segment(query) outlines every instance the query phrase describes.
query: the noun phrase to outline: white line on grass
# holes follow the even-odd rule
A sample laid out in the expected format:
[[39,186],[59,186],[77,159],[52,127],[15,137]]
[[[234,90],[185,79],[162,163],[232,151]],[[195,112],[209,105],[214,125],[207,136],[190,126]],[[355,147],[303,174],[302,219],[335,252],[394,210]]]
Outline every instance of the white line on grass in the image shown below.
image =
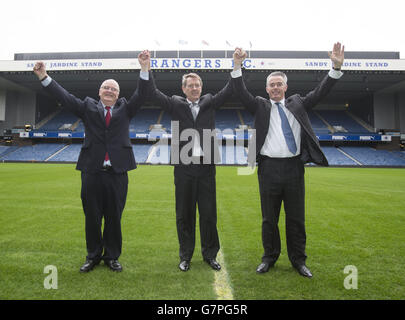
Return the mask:
[[215,271],[215,275],[214,288],[217,295],[217,300],[233,300],[233,294],[232,289],[229,278],[226,268],[224,257],[222,251],[223,250],[219,250],[217,257],[217,260],[221,266],[221,270],[216,272]]

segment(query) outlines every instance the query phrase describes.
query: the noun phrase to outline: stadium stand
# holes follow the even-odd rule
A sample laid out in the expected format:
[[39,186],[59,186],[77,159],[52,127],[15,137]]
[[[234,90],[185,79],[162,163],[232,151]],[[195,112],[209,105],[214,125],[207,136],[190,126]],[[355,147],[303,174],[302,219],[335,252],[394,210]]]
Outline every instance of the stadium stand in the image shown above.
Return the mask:
[[363,165],[374,166],[405,166],[405,159],[392,152],[393,151],[375,149],[367,146],[363,147],[344,146],[339,147],[345,152],[357,160]]
[[11,152],[2,157],[1,160],[24,161],[45,161],[51,156],[59,150],[63,148],[66,145],[62,143],[43,143],[30,146],[22,146]]
[[311,111],[308,112],[309,119],[316,135],[317,133],[318,135],[323,134],[329,134],[332,132],[331,131],[328,127],[315,112],[311,110]]
[[354,161],[341,152],[340,149],[333,146],[322,146],[322,148],[321,148],[325,155],[329,163],[329,165],[334,166],[356,166],[359,164]]
[[215,120],[216,128],[220,130],[231,129],[233,130],[239,126],[240,122],[236,109],[220,109],[216,111],[216,115]]
[[[72,129],[69,127],[77,122],[80,119],[68,111],[64,110],[62,110],[44,124],[42,125],[40,129],[42,130],[53,131],[69,131]],[[64,128],[63,127],[64,125],[68,125]]]
[[364,127],[356,121],[348,114],[343,110],[318,110],[314,112],[319,114],[327,123],[333,127],[343,127],[343,132],[358,133],[369,133],[369,131]]
[[81,143],[74,143],[69,145],[68,145],[63,148],[58,152],[49,158],[48,162],[76,162],[78,159],[79,155],[82,145]]
[[150,147],[148,156],[148,160],[147,163],[154,164],[169,164],[170,160],[170,147],[169,145],[161,144],[163,145],[158,144],[160,145],[155,145]]
[[4,146],[0,145],[0,159],[1,159],[9,153],[13,152],[14,151],[19,147],[15,146]]
[[146,163],[151,147],[151,145],[149,144],[138,144],[132,146],[134,155],[137,163]]
[[244,125],[246,125],[252,128],[253,128],[254,124],[254,117],[251,113],[244,109],[238,111],[240,112],[243,121],[244,123]]
[[130,125],[130,131],[133,132],[141,133],[145,133],[149,132],[150,126],[158,123],[159,116],[161,112],[161,109],[153,108],[143,108],[138,111],[138,112],[135,117],[131,120]]
[[[405,167],[405,151],[392,151],[376,149],[370,146],[348,146],[344,145],[339,147],[333,146],[321,146],[331,166],[398,166]],[[75,142],[46,143],[42,141],[32,146],[0,146],[0,161],[36,161],[59,162],[76,162],[83,144]],[[311,110],[308,114],[316,135],[326,135],[336,133],[336,126],[341,126],[345,134],[370,134],[369,130],[357,121],[345,110]],[[138,133],[161,136],[162,132],[171,133],[171,116],[158,107],[146,107],[140,109],[136,116],[131,120],[130,127],[131,133]],[[141,142],[136,139],[133,150],[137,163],[144,164],[170,164],[170,146],[160,145],[154,142]],[[232,133],[223,131],[229,129],[235,134],[240,124],[254,127],[254,117],[245,109],[228,107],[217,110],[216,115],[216,128],[223,133]],[[84,125],[78,118],[64,110],[49,116],[48,120],[41,124],[41,131],[72,132],[84,132]],[[233,145],[228,149],[225,142],[221,149],[221,165],[247,165],[247,160],[246,148]],[[66,124],[74,125],[70,129],[61,127]],[[162,126],[151,130],[152,126],[157,124]]]
[[161,124],[164,129],[165,127],[166,132],[170,133],[171,131],[171,117],[167,112],[163,112],[163,115],[160,121],[160,125]]

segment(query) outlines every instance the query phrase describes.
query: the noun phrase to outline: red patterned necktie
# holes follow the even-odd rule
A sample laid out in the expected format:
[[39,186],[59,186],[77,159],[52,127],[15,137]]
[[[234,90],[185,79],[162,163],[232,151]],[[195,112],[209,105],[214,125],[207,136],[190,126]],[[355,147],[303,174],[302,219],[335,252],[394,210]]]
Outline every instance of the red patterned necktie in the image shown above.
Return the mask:
[[[107,113],[105,117],[106,126],[108,127],[111,119],[111,114],[110,109],[111,111],[111,106],[106,106]],[[108,151],[107,153],[106,151],[105,157],[105,161],[108,161],[109,159]]]

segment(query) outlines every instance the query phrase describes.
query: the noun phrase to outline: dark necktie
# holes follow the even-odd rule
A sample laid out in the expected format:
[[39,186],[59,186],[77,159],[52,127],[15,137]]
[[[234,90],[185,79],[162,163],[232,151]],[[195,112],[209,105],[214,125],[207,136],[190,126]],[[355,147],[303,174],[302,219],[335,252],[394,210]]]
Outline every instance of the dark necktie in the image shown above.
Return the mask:
[[[111,106],[106,106],[105,108],[107,111],[105,118],[106,126],[108,127],[110,123],[111,117]],[[107,153],[106,151],[105,157],[105,161],[108,161],[109,159],[108,151]]]
[[292,130],[289,123],[286,115],[284,111],[281,106],[281,103],[277,102],[276,102],[281,120],[281,124],[283,133],[289,150],[295,155],[297,148]]

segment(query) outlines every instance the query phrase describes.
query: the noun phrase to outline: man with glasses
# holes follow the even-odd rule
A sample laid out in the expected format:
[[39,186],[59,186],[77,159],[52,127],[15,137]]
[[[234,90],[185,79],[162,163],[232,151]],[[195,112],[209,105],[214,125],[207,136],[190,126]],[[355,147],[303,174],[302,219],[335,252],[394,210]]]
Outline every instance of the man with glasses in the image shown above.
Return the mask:
[[[82,120],[85,128],[85,137],[78,161],[76,169],[81,171],[81,196],[85,219],[85,226],[87,253],[86,261],[80,269],[80,273],[90,271],[103,260],[106,265],[113,271],[122,271],[122,266],[118,261],[122,247],[121,218],[126,201],[128,186],[128,178],[127,171],[135,169],[136,164],[129,135],[129,125],[131,119],[144,102],[148,93],[149,79],[149,56],[142,51],[138,56],[138,60],[141,66],[140,77],[136,91],[128,101],[124,98],[119,98],[120,89],[118,83],[112,79],[104,80],[99,89],[99,101],[89,97],[82,100],[71,94],[47,74],[45,63],[41,62],[36,63],[33,70],[41,82],[45,91],[61,103],[63,107],[73,113]],[[103,216],[105,230],[101,231]]]
[[249,93],[243,81],[241,69],[242,62],[246,57],[246,52],[240,48],[236,49],[233,56],[234,62],[234,70],[231,74],[233,89],[247,110],[255,116],[256,144],[255,154],[249,152],[248,161],[251,165],[258,161],[258,175],[262,216],[262,240],[264,251],[262,262],[256,269],[257,273],[266,273],[276,262],[281,252],[280,236],[278,227],[279,213],[283,202],[285,211],[287,248],[288,256],[292,265],[302,276],[311,278],[312,274],[306,265],[305,196],[304,164],[311,162],[321,165],[327,166],[328,162],[321,149],[310,123],[307,112],[325,97],[343,74],[340,70],[344,59],[344,46],[337,42],[329,54],[332,64],[332,68],[315,89],[304,96],[296,94],[286,97],[287,85],[287,76],[282,72],[273,72],[266,79],[266,90],[270,98],[255,97]]
[[[232,90],[229,81],[224,88],[215,95],[207,94],[201,96],[203,85],[202,80],[198,74],[190,73],[182,76],[182,91],[186,97],[174,95],[169,97],[156,88],[153,78],[151,80],[152,98],[172,117],[172,136],[176,130],[180,137],[177,145],[172,137],[171,150],[171,162],[174,166],[174,174],[176,209],[176,223],[179,243],[180,271],[188,271],[195,247],[196,209],[198,205],[201,246],[201,250],[204,261],[209,264],[211,268],[217,271],[221,269],[220,264],[215,260],[220,247],[217,226],[215,163],[220,162],[218,142],[215,133],[215,112],[232,96]],[[204,138],[204,130],[215,134]]]

